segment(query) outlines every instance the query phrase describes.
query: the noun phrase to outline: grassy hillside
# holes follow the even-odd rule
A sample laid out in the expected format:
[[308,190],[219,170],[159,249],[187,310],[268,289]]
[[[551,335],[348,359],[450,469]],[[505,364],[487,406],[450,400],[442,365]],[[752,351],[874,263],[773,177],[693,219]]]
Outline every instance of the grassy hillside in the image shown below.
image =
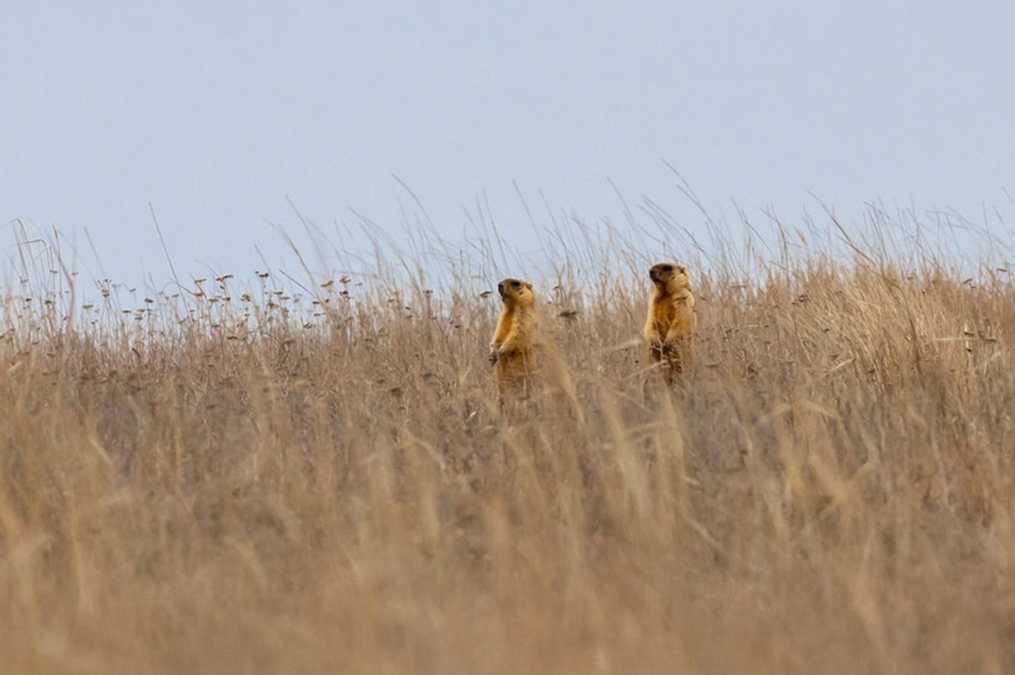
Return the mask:
[[927,256],[896,263],[859,250],[850,261],[806,253],[758,265],[753,274],[691,269],[700,318],[695,362],[670,398],[645,401],[638,340],[648,289],[639,257],[625,254],[600,274],[537,279],[546,329],[561,350],[573,399],[552,388],[525,419],[509,423],[498,412],[486,350],[498,304],[483,284],[450,283],[432,291],[419,281],[397,285],[357,275],[292,284],[280,272],[184,284],[186,291],[130,295],[102,282],[87,295],[60,265],[0,292],[0,659],[10,673],[1003,673],[1015,669],[1015,359],[1015,285],[1007,270],[985,265],[970,280]]

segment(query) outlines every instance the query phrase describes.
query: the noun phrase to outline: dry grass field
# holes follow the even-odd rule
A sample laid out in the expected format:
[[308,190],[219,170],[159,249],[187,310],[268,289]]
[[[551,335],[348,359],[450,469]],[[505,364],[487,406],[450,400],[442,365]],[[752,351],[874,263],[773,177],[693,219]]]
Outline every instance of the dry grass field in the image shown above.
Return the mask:
[[382,274],[317,278],[275,270],[143,292],[74,277],[54,252],[14,260],[0,304],[0,672],[14,674],[127,673],[469,673],[1011,673],[1015,669],[1015,284],[1006,268],[986,263],[969,279],[929,253],[891,260],[861,247],[839,258],[805,248],[744,266],[691,264],[700,320],[695,360],[670,396],[645,399],[639,341],[648,290],[647,268],[657,255],[574,250],[556,278],[535,279],[545,322],[567,368],[520,420],[499,414],[486,347],[497,315],[496,277],[455,277],[431,290],[416,272],[396,282]]

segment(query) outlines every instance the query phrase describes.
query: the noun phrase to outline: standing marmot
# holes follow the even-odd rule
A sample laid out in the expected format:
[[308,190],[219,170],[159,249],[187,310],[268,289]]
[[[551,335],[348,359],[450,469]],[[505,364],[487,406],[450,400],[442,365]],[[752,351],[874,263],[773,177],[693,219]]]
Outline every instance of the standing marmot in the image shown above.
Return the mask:
[[662,367],[667,383],[671,384],[676,376],[683,370],[684,363],[689,357],[691,339],[696,329],[697,319],[694,308],[695,300],[689,286],[687,268],[682,265],[668,262],[654,265],[650,268],[649,275],[654,285],[644,332],[649,354],[649,365]]
[[506,278],[497,285],[504,305],[490,346],[489,361],[496,366],[496,379],[502,405],[511,397],[526,397],[531,391],[539,346],[537,342],[538,318],[532,284],[518,279]]

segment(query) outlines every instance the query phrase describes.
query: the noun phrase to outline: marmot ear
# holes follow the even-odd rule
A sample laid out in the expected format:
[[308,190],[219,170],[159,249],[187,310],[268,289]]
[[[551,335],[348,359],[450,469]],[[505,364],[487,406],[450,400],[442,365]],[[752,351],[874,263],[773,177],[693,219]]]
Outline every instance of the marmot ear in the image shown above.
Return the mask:
[[526,281],[524,285],[531,291],[532,289],[533,291],[533,286],[531,283],[527,282]]

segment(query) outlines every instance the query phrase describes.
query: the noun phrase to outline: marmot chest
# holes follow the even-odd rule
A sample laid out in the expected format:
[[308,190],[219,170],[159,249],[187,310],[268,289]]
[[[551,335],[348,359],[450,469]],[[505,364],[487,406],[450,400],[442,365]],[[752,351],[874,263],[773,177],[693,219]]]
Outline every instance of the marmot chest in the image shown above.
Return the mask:
[[682,296],[671,297],[656,303],[653,311],[655,326],[657,330],[661,335],[665,335],[674,325],[680,325],[687,322],[690,308],[687,297]]
[[668,299],[664,301],[657,303],[653,311],[655,326],[659,333],[664,336],[677,319],[678,312],[676,305],[672,299]]

